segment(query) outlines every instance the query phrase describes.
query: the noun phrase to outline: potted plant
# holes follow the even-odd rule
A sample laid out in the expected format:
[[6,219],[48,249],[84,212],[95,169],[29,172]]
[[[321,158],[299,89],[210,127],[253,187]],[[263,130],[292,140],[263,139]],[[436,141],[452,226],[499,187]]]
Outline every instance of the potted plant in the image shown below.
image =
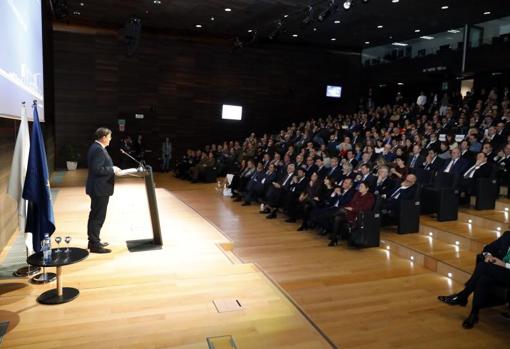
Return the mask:
[[64,146],[63,151],[63,156],[66,161],[67,168],[70,172],[77,169],[78,162],[80,158],[80,154],[73,145],[69,144],[68,144]]

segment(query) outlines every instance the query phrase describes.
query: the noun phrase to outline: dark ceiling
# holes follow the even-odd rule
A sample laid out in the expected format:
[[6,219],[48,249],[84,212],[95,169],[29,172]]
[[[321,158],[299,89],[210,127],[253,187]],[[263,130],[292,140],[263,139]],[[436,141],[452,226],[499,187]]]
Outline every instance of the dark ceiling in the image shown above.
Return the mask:
[[[401,0],[394,4],[392,0],[352,0],[352,6],[348,12],[343,9],[344,0],[333,1],[339,6],[323,23],[317,20],[318,15],[327,8],[331,0],[241,0],[237,1],[221,0],[161,0],[160,4],[153,0],[53,0],[53,4],[68,3],[68,16],[63,19],[70,23],[119,28],[134,14],[142,19],[142,30],[170,30],[192,35],[214,36],[233,39],[238,36],[245,43],[250,40],[254,29],[258,32],[253,44],[263,44],[275,29],[279,20],[283,19],[280,34],[272,40],[279,42],[293,42],[301,44],[355,49],[409,39],[422,35],[431,34],[462,26],[466,23],[475,23],[510,15],[509,0]],[[312,22],[305,26],[302,21],[308,14],[307,6],[312,6]],[[230,8],[230,13],[224,10]],[[448,9],[441,8],[448,5]],[[420,30],[419,34],[414,32]]]

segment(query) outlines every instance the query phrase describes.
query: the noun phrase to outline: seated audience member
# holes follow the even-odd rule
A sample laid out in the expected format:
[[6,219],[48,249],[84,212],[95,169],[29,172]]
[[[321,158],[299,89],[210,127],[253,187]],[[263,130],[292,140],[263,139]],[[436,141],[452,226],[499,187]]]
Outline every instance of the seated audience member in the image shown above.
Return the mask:
[[339,182],[341,178],[342,172],[342,168],[339,166],[338,159],[337,157],[333,157],[332,159],[331,157],[330,163],[331,165],[327,175],[331,177],[336,181],[334,182]]
[[263,192],[264,186],[264,178],[266,177],[266,173],[264,170],[264,166],[262,162],[259,162],[255,171],[247,183],[244,195],[243,194],[244,200],[242,206],[246,206],[250,205],[252,201],[256,200]]
[[318,157],[315,161],[315,164],[317,168],[316,171],[319,177],[319,178],[323,179],[327,176],[328,172],[329,172],[327,167],[324,164],[322,158]]
[[339,209],[351,202],[356,192],[353,185],[353,180],[350,178],[345,178],[340,186],[336,186],[330,197],[325,202],[323,206],[312,211],[310,219],[313,227],[320,227],[320,235],[326,235],[331,232],[333,225],[333,219]]
[[195,183],[198,181],[199,177],[203,175],[208,171],[214,166],[216,161],[212,152],[207,153],[209,154],[203,153],[200,161],[194,166],[190,168],[190,174],[191,180]]
[[306,177],[310,178],[312,174],[316,172],[317,171],[317,167],[313,158],[314,157],[308,156],[306,159],[306,163],[303,167],[305,171],[306,175]]
[[464,205],[470,203],[470,196],[476,196],[477,180],[483,178],[489,178],[491,174],[492,170],[492,166],[487,163],[487,159],[485,153],[479,152],[477,156],[475,164],[468,169],[466,171],[460,179],[459,185],[460,195],[460,199],[459,203]]
[[323,206],[334,190],[334,184],[331,177],[325,177],[322,184],[321,179],[315,172],[311,177],[310,181],[305,192],[301,194],[299,201],[299,209],[303,221],[301,225],[297,230],[300,231],[307,230],[309,227],[310,215],[313,210]]
[[395,166],[391,168],[390,173],[391,171],[391,176],[392,180],[399,182],[402,182],[406,177],[409,171],[402,157],[397,157],[395,160]]
[[455,178],[459,178],[468,168],[469,164],[469,160],[461,157],[461,153],[459,148],[455,148],[451,150],[451,158],[445,162],[440,172],[445,173],[449,173],[455,177]]
[[350,202],[342,208],[337,211],[334,217],[334,224],[333,229],[328,246],[335,246],[338,244],[338,240],[343,237],[348,237],[348,226],[352,227],[356,222],[359,213],[372,210],[375,202],[375,198],[373,194],[369,192],[370,188],[368,182],[362,182],[359,186],[358,190]]
[[425,161],[425,157],[421,154],[422,150],[420,145],[416,144],[413,147],[412,153],[408,158],[408,167],[411,173],[415,172],[416,168],[420,167]]
[[414,174],[409,174],[401,184],[401,185],[393,190],[390,195],[381,195],[382,200],[381,213],[383,216],[383,223],[388,224],[395,224],[398,217],[400,213],[400,202],[403,200],[407,200],[415,198],[417,188],[416,184],[417,178]]
[[231,185],[232,192],[233,194],[232,198],[236,201],[242,201],[242,194],[245,190],[246,186],[249,181],[251,177],[255,172],[256,169],[253,160],[247,160],[249,161],[242,160],[241,163],[245,162],[245,166],[241,170],[239,174],[234,175]]
[[357,190],[361,183],[366,182],[370,188],[375,189],[375,182],[377,181],[377,177],[371,174],[371,167],[367,164],[365,164],[360,167],[360,170],[355,179],[355,187]]
[[389,177],[389,170],[387,166],[382,166],[378,171],[378,176],[376,181],[374,190],[374,194],[386,197],[390,195],[393,191],[396,186],[396,182]]
[[[504,185],[509,186],[510,172],[510,144],[508,144],[500,151],[495,159],[495,162],[497,170],[498,181],[500,185]],[[508,193],[510,194],[510,187]]]
[[477,264],[471,277],[465,284],[464,289],[457,293],[447,296],[439,296],[438,299],[443,302],[450,305],[454,305],[467,306],[469,295],[473,294],[472,305],[471,312],[463,322],[462,326],[466,329],[470,329],[478,322],[480,309],[489,305],[493,302],[491,290],[494,286],[506,287],[510,287],[510,231],[506,231],[501,237],[485,247],[483,251],[483,259]]
[[296,176],[293,177],[292,181],[283,203],[284,210],[289,218],[285,221],[288,223],[292,223],[296,222],[297,216],[297,209],[299,201],[301,194],[305,191],[307,184],[306,171],[302,168],[298,168]]
[[273,219],[277,217],[277,209],[281,206],[282,202],[286,195],[290,187],[295,171],[295,165],[291,163],[286,166],[286,173],[282,174],[279,180],[273,182],[271,186],[267,190],[264,202],[264,206],[261,206],[261,212],[268,213],[267,219]]

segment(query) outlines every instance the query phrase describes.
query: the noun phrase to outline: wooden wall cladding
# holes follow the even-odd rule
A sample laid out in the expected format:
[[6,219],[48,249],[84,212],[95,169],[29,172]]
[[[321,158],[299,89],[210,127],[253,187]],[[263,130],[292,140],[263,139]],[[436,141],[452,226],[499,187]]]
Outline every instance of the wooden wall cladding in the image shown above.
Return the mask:
[[[53,33],[53,60],[55,95],[55,138],[57,153],[57,166],[64,165],[59,150],[67,143],[74,143],[84,156],[95,128],[103,125],[114,129],[114,139],[119,138],[117,118],[127,119],[126,132],[132,134],[143,133],[148,147],[159,153],[161,138],[171,136],[176,154],[188,147],[199,147],[211,142],[243,138],[250,132],[273,132],[290,123],[331,112],[355,108],[360,82],[360,59],[358,54],[294,47],[260,45],[233,52],[230,43],[200,41],[154,34],[142,34],[138,49],[134,56],[127,58],[125,48],[119,36],[100,33],[73,33],[58,30]],[[243,120],[239,122],[220,119],[222,103],[243,105]],[[344,97],[340,100],[329,100],[324,97],[327,83],[344,85]],[[119,156],[114,140],[111,152],[115,158]],[[144,113],[144,120],[135,120],[134,113]]]

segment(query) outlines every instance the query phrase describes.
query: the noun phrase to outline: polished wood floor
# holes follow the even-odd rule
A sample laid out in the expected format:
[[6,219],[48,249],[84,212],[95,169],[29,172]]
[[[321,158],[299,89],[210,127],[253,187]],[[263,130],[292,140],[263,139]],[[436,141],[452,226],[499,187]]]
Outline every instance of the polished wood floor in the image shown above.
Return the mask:
[[[161,250],[131,253],[126,249],[126,240],[148,238],[151,233],[144,186],[140,179],[125,179],[118,182],[109,206],[107,219],[102,231],[103,239],[110,242],[114,253],[106,255],[91,254],[85,261],[64,268],[64,285],[80,289],[80,296],[72,302],[56,306],[45,306],[37,303],[36,299],[43,291],[55,287],[55,283],[48,285],[34,285],[23,279],[0,280],[0,320],[10,320],[8,332],[4,339],[2,348],[179,348],[184,349],[207,348],[206,337],[232,335],[239,348],[332,348],[330,344],[278,287],[274,285],[255,264],[241,262],[229,251],[230,241],[192,208],[184,204],[165,189],[157,188],[157,193],[164,244]],[[84,192],[84,172],[73,172],[61,178],[54,206],[57,230],[54,236],[72,236],[71,246],[86,247],[86,224],[89,202]],[[240,311],[218,313],[213,301],[238,300],[243,307]]]
[[[499,315],[502,308],[485,309],[482,313],[481,323],[471,331],[462,330],[461,323],[468,313],[466,308],[449,307],[438,302],[437,295],[448,294],[463,288],[459,281],[464,281],[472,270],[476,253],[485,241],[490,241],[497,237],[495,223],[481,216],[489,213],[479,212],[476,217],[469,212],[463,213],[457,222],[440,223],[423,216],[420,234],[401,236],[390,230],[385,230],[382,235],[383,242],[380,248],[352,250],[342,246],[335,248],[326,247],[327,241],[312,232],[296,232],[297,225],[284,222],[282,218],[267,221],[256,206],[243,207],[218,193],[215,189],[216,184],[193,184],[175,179],[168,175],[158,175],[158,185],[167,189],[215,225],[234,242],[233,252],[244,262],[255,263],[288,293],[310,318],[341,348],[475,348],[506,347],[510,340],[510,324]],[[461,220],[469,216],[474,220],[471,224]]]

